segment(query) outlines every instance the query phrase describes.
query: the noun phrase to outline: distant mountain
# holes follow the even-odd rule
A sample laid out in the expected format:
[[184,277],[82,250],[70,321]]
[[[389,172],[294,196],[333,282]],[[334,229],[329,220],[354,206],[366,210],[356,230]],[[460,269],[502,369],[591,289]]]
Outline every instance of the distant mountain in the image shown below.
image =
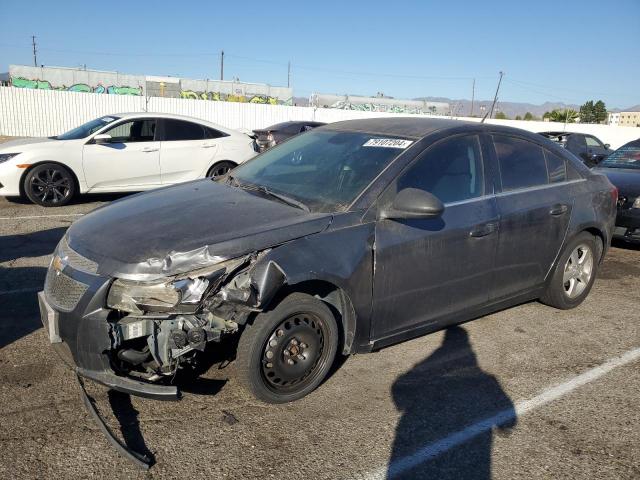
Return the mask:
[[[499,101],[498,99],[497,106],[498,111],[502,111],[510,118],[514,118],[518,115],[522,117],[528,112],[536,117],[541,118],[545,112],[549,112],[555,109],[563,109],[570,108],[579,111],[580,105],[568,104],[560,102],[546,102],[539,105],[527,103]],[[459,116],[467,116],[471,115],[471,101],[466,99],[451,99],[443,97],[422,97],[416,99],[419,100],[445,102],[449,103],[452,109],[455,109],[455,114]],[[474,103],[473,116],[484,116],[491,108],[492,100],[476,100]]]
[[624,109],[621,109],[615,108],[608,111],[612,112],[623,112],[621,111],[628,112],[640,112],[640,104]]

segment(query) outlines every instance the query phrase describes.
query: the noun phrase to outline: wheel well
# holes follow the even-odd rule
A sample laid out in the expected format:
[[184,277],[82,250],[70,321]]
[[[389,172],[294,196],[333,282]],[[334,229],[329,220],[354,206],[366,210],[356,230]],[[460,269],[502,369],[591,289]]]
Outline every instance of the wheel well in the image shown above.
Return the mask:
[[297,292],[306,293],[324,302],[331,309],[335,316],[340,334],[339,345],[342,345],[342,354],[347,354],[352,353],[353,344],[355,336],[356,323],[355,314],[351,301],[344,290],[329,282],[321,280],[310,280],[291,285],[287,285],[281,288],[270,303],[269,308],[278,304],[283,298],[292,293]]
[[80,187],[78,178],[76,174],[73,169],[68,166],[56,161],[40,161],[30,165],[22,174],[20,178],[19,187],[21,197],[25,197],[24,185],[24,181],[27,175],[31,170],[37,166],[44,164],[55,164],[60,166],[66,169],[71,175],[73,179],[75,186],[75,190],[76,194],[80,193]]
[[215,162],[208,168],[206,175],[207,177],[210,176],[210,173],[213,168],[217,165],[221,163],[226,162],[233,164],[234,165],[233,169],[234,168],[238,166],[238,163],[231,160],[220,160]]
[[584,230],[582,230],[591,234],[595,237],[600,240],[600,250],[599,254],[600,258],[599,257],[599,262],[601,261],[603,257],[605,241],[605,237],[601,230],[597,228],[593,227],[589,227]]

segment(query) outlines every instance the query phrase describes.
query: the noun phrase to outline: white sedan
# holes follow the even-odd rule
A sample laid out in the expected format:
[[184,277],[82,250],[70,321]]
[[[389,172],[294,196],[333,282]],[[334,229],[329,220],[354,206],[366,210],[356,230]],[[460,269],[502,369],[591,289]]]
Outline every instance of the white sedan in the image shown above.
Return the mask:
[[59,206],[67,204],[76,193],[118,192],[140,191],[208,176],[214,177],[226,174],[230,169],[256,155],[253,139],[246,134],[198,119],[174,115],[151,113],[126,113],[106,116],[93,120],[61,135],[47,138],[20,139],[0,144],[0,196],[23,196],[41,206]]

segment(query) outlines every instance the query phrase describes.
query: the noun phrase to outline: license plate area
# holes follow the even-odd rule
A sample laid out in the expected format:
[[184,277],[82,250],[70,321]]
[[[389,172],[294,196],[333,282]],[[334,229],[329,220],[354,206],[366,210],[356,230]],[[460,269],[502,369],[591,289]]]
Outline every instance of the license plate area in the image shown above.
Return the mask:
[[59,334],[59,315],[47,302],[44,295],[44,292],[38,292],[38,297],[41,319],[42,322],[51,343],[61,343],[62,339]]

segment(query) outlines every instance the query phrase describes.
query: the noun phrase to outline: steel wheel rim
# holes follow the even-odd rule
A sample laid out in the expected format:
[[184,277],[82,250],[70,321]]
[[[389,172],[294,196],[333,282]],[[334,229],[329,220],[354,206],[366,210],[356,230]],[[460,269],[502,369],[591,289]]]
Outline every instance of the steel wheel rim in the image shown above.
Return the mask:
[[71,180],[63,174],[60,170],[53,168],[48,168],[36,171],[31,178],[29,184],[30,191],[32,195],[43,203],[59,203],[66,199],[69,195],[71,190]]
[[226,175],[231,169],[232,168],[228,165],[221,165],[212,170],[211,175],[212,178],[217,178]]
[[298,390],[313,382],[326,362],[328,349],[325,340],[328,334],[326,323],[316,315],[308,313],[299,313],[288,317],[275,328],[266,342],[263,349],[261,363],[261,373],[267,387],[274,392],[285,393]]
[[563,286],[565,295],[571,299],[579,297],[585,290],[589,284],[593,275],[594,257],[592,249],[585,244],[579,244],[573,251],[567,260],[564,270],[563,279]]

